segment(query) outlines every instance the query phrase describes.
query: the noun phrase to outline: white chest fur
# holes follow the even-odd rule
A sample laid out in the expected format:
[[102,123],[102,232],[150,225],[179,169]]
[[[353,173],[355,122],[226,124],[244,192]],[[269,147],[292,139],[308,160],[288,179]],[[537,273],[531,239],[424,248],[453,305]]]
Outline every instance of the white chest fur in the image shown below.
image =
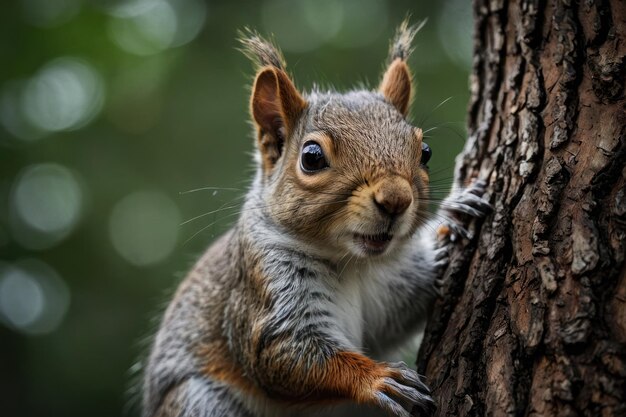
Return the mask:
[[343,274],[335,289],[333,296],[334,300],[333,310],[331,313],[336,319],[337,328],[338,332],[342,333],[351,347],[358,350],[362,350],[364,325],[363,316],[363,302],[361,276],[360,272],[356,269]]
[[372,318],[384,316],[384,302],[387,297],[385,292],[380,269],[361,264],[348,266],[332,286],[331,292],[333,303],[327,307],[334,320],[334,336],[351,348],[359,351],[363,349],[364,335],[375,323],[370,322]]
[[[409,268],[406,264],[407,258],[400,257],[386,262],[352,264],[345,268],[340,277],[332,282],[329,289],[333,302],[327,306],[334,320],[332,333],[336,340],[346,343],[347,347],[361,351],[364,347],[365,335],[379,335],[385,326],[390,314],[394,314],[393,309],[397,301],[391,288],[406,286],[400,270]],[[369,341],[376,340],[376,337],[367,337]]]

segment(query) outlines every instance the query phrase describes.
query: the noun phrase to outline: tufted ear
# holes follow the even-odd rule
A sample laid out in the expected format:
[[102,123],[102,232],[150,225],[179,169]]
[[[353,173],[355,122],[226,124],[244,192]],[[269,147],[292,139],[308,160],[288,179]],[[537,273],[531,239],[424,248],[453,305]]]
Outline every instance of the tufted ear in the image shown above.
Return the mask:
[[401,58],[396,58],[389,66],[386,71],[381,82],[379,89],[386,99],[395,106],[397,110],[405,116],[408,112],[412,93],[412,79],[410,71],[406,63]]
[[306,106],[306,102],[299,93],[290,79],[284,71],[273,66],[265,66],[258,71],[254,84],[251,97],[251,112],[257,127],[259,149],[261,153],[264,172],[269,172],[274,166],[283,153],[285,142],[292,133],[298,118]]
[[406,62],[412,51],[412,41],[419,30],[426,24],[426,19],[415,25],[411,26],[407,17],[400,25],[397,30],[395,35],[390,44],[389,57],[389,64],[383,76],[379,89],[386,99],[395,106],[398,111],[405,116],[407,115],[412,97],[413,89],[411,72]]

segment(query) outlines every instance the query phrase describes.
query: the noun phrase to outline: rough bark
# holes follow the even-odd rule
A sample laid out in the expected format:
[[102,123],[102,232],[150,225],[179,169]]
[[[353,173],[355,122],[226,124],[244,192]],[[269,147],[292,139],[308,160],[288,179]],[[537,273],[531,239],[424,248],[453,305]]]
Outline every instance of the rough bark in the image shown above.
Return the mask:
[[483,223],[479,234],[456,254],[448,272],[443,298],[437,302],[420,352],[418,367],[427,377],[439,405],[437,416],[626,416],[626,102],[624,95],[626,72],[626,2],[618,0],[583,1],[497,0],[474,0],[475,44],[469,115],[469,140],[458,162],[457,181],[464,182],[474,177],[487,178],[494,211]]

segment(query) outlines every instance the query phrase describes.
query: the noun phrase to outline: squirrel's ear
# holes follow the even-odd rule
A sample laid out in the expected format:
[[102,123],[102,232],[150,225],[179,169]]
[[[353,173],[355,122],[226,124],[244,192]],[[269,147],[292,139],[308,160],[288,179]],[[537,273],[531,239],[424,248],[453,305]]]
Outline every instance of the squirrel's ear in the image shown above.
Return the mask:
[[297,90],[285,72],[272,66],[268,66],[261,69],[257,74],[252,91],[251,102],[251,112],[257,126],[259,146],[263,161],[263,167],[266,171],[272,168],[283,152],[284,142],[292,133],[298,118],[306,106],[306,102]]
[[399,112],[406,116],[408,112],[412,93],[412,77],[408,66],[404,60],[396,58],[389,66],[385,72],[379,88],[380,91],[389,102],[394,105]]

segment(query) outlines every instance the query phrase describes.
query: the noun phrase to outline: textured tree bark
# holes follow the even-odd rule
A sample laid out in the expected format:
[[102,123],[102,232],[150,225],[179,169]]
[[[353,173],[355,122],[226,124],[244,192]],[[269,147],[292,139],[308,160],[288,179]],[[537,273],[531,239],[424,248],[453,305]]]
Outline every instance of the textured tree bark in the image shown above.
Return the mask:
[[487,180],[494,211],[483,223],[479,234],[456,252],[448,271],[443,298],[438,301],[419,354],[418,367],[427,377],[439,406],[437,416],[626,416],[626,102],[624,95],[626,72],[626,2],[618,0],[583,1],[565,0],[474,0],[475,44],[469,111],[469,139],[457,165],[456,180],[463,184],[476,176]]

